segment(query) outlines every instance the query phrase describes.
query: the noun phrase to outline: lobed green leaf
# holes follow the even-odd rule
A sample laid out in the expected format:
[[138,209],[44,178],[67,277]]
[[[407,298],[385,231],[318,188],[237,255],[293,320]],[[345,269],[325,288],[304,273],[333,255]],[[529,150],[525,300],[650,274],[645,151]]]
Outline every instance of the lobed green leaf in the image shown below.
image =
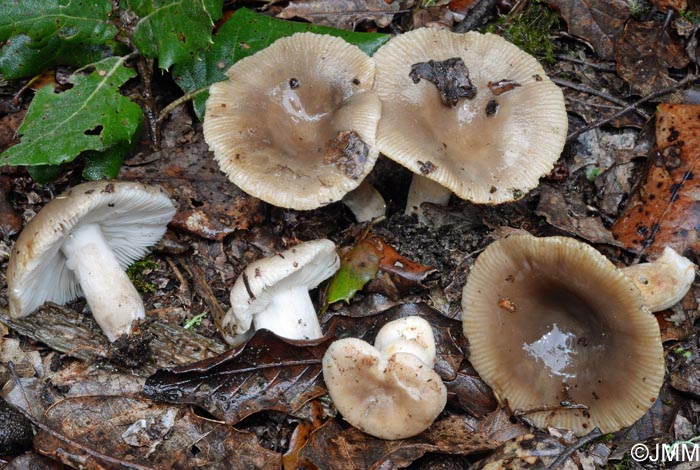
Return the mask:
[[117,34],[117,29],[113,23],[112,12],[113,7],[110,0],[0,0],[0,41],[4,41],[13,36],[24,34],[32,39],[33,48],[43,47],[51,38],[58,38],[76,43],[98,45],[102,44]]
[[212,33],[214,22],[221,17],[223,6],[223,0],[133,0],[128,4],[136,14],[141,18],[133,32],[132,39],[133,43],[145,56],[158,59],[159,66],[163,69],[169,69],[173,64],[187,60],[197,60],[198,52],[212,45]]
[[375,33],[361,33],[314,25],[277,19],[255,13],[247,9],[243,8],[236,11],[232,17],[220,28],[213,38],[214,44],[198,59],[191,59],[177,64],[173,69],[173,76],[180,87],[187,93],[198,93],[193,100],[194,108],[199,120],[203,119],[209,85],[226,79],[225,71],[236,62],[265,48],[278,39],[299,32],[311,32],[341,37],[348,42],[356,45],[370,56],[383,44],[389,40],[390,35]]
[[119,93],[119,87],[135,75],[134,71],[124,66],[124,58],[111,57],[92,64],[93,70],[90,74],[76,73],[69,80],[74,86],[61,94],[46,86],[37,92],[18,131],[21,138],[20,143],[7,149],[0,157],[0,165],[56,165],[73,160],[83,152],[90,151],[103,152],[132,141],[143,120],[141,107]]

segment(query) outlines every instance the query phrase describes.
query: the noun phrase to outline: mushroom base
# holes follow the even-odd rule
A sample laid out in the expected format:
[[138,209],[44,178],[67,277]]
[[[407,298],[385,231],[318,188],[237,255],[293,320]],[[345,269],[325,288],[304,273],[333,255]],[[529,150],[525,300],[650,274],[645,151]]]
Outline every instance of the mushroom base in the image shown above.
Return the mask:
[[61,250],[67,259],[66,265],[77,277],[82,291],[93,314],[94,318],[110,341],[130,332],[132,321],[145,318],[145,311],[141,298],[126,274],[121,268],[115,256],[97,224],[85,224],[73,231],[62,245]]

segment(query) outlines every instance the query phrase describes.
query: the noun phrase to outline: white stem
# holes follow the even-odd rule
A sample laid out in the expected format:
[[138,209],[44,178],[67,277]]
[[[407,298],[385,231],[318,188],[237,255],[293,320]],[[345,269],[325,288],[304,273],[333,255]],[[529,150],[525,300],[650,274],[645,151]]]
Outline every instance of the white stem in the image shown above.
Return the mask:
[[272,331],[282,337],[290,339],[316,339],[323,336],[315,309],[311,300],[306,286],[301,285],[279,290],[274,293],[271,301],[266,309],[255,316],[253,321],[256,329],[264,328]]
[[94,318],[110,341],[114,341],[117,337],[130,332],[132,321],[146,317],[141,298],[126,274],[121,268],[115,256],[97,224],[86,224],[80,226],[69,235],[61,248],[67,259],[66,266],[75,273]]
[[680,255],[671,248],[666,247],[661,256],[652,262],[642,263],[622,268],[622,272],[635,284],[642,294],[645,302],[652,312],[660,311],[671,307],[681,300],[689,290],[695,278],[695,265],[688,259]]
[[428,178],[414,173],[409,190],[405,212],[406,215],[417,214],[420,222],[425,223],[426,221],[421,206],[424,201],[438,205],[447,205],[451,195],[451,190]]
[[342,201],[353,213],[358,222],[369,222],[386,214],[386,204],[380,193],[370,184],[364,180],[358,187],[344,196]]

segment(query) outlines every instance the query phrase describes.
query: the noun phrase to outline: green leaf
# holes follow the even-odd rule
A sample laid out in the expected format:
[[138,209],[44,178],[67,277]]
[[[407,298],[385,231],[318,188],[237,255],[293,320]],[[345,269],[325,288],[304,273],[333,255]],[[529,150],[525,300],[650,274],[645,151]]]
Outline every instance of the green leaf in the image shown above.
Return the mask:
[[55,165],[71,161],[84,151],[104,151],[116,145],[131,142],[142,122],[142,112],[140,107],[119,93],[119,87],[135,75],[134,70],[124,67],[124,58],[111,57],[92,64],[94,70],[88,75],[77,73],[71,76],[72,88],[62,93],[57,93],[49,87],[44,87],[37,92],[18,131],[22,137],[20,143],[6,150],[0,157],[0,165]]
[[27,167],[28,172],[32,179],[39,184],[46,184],[57,179],[61,174],[63,170],[63,165],[37,165],[33,166]]
[[236,62],[265,48],[278,39],[299,32],[309,32],[339,36],[348,42],[356,45],[370,56],[382,45],[389,40],[390,35],[375,33],[360,33],[304,23],[286,21],[257,14],[242,7],[218,30],[213,39],[214,43],[209,50],[202,54],[201,60],[189,60],[176,65],[173,69],[173,76],[180,87],[187,93],[198,93],[193,100],[194,108],[199,120],[203,119],[209,85],[226,79],[225,71]]
[[0,75],[7,80],[11,80],[33,76],[58,64],[67,65],[83,66],[99,60],[106,55],[108,48],[101,46],[63,41],[58,37],[52,37],[46,41],[43,47],[35,48],[30,37],[23,34],[12,37],[0,50]]
[[363,288],[365,284],[376,277],[383,254],[381,247],[377,246],[371,239],[363,239],[349,251],[341,257],[341,264],[339,269],[330,280],[326,294],[326,303],[322,310],[325,311],[328,305],[340,301],[349,301],[357,292]]
[[32,39],[34,47],[42,47],[52,38],[57,37],[75,44],[81,43],[85,44],[100,45],[117,34],[117,29],[113,23],[112,12],[112,4],[110,0],[0,0],[0,42],[14,36],[23,33]]
[[81,154],[81,158],[86,162],[82,173],[83,177],[87,180],[114,179],[118,174],[124,159],[133,146],[131,142],[125,142],[115,145],[103,152],[88,151]]
[[223,6],[223,0],[134,0],[129,3],[135,13],[141,17],[133,33],[132,38],[133,43],[145,56],[158,59],[159,66],[163,69],[169,69],[173,64],[186,60],[196,60],[199,52],[212,44],[211,34],[215,21],[221,17]]

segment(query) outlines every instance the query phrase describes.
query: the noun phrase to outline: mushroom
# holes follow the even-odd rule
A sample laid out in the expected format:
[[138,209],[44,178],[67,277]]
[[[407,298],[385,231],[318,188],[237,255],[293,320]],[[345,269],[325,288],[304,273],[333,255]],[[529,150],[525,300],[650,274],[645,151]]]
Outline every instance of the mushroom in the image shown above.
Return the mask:
[[381,102],[372,90],[375,69],[373,60],[358,48],[337,37],[308,33],[298,33],[289,37],[281,38],[265,49],[234,64],[226,73],[230,80],[211,85],[203,126],[205,138],[221,168],[236,185],[246,192],[276,206],[298,209],[312,209],[339,200],[347,193],[358,186],[374,166],[378,153],[375,143],[376,130],[381,111]]
[[8,266],[7,281],[11,316],[17,318],[29,315],[46,301],[64,304],[82,295],[86,299],[96,321],[110,341],[130,332],[132,321],[144,318],[145,312],[141,298],[124,271],[133,261],[142,257],[163,235],[169,222],[175,214],[175,208],[169,197],[161,188],[131,182],[95,181],[78,185],[48,203],[25,227],[14,246]]
[[342,200],[345,205],[351,210],[357,222],[370,222],[385,216],[386,212],[386,202],[380,193],[370,184],[365,180],[355,189],[344,196]]
[[355,338],[347,338],[336,341],[330,345],[322,359],[323,375],[331,398],[337,409],[350,424],[368,434],[383,439],[401,439],[417,435],[429,427],[441,412],[446,403],[446,388],[433,368],[435,360],[435,342],[430,324],[422,318],[414,316],[392,321],[383,326],[377,334],[374,347],[365,341]]
[[314,306],[308,291],[332,275],[338,270],[340,262],[333,241],[322,239],[302,243],[276,255],[256,261],[247,266],[235,282],[230,294],[231,307],[222,319],[222,333],[226,342],[237,347],[252,334],[251,323],[257,329],[265,328],[284,338],[293,339],[315,339],[323,336]]
[[481,377],[510,408],[524,414],[538,427],[553,426],[567,428],[580,436],[598,427],[605,433],[612,432],[632,424],[644,414],[656,400],[663,381],[665,367],[659,327],[639,291],[627,276],[593,248],[574,239],[563,237],[538,238],[528,235],[516,235],[494,242],[478,257],[468,277],[462,299],[464,333],[470,343],[470,361]]
[[622,268],[623,273],[632,280],[642,294],[648,307],[654,312],[669,308],[679,302],[689,290],[695,278],[695,265],[688,259],[680,255],[670,247],[665,247],[660,257],[653,261],[634,265]]
[[443,30],[421,28],[395,37],[382,46],[374,56],[377,68],[375,88],[382,102],[382,114],[377,133],[377,145],[382,153],[415,173],[409,195],[406,212],[420,212],[420,204],[425,201],[446,204],[451,192],[464,199],[477,203],[497,204],[519,199],[538,184],[539,178],[551,171],[564,146],[568,122],[562,91],[547,76],[537,60],[497,35],[472,32],[458,34]]

